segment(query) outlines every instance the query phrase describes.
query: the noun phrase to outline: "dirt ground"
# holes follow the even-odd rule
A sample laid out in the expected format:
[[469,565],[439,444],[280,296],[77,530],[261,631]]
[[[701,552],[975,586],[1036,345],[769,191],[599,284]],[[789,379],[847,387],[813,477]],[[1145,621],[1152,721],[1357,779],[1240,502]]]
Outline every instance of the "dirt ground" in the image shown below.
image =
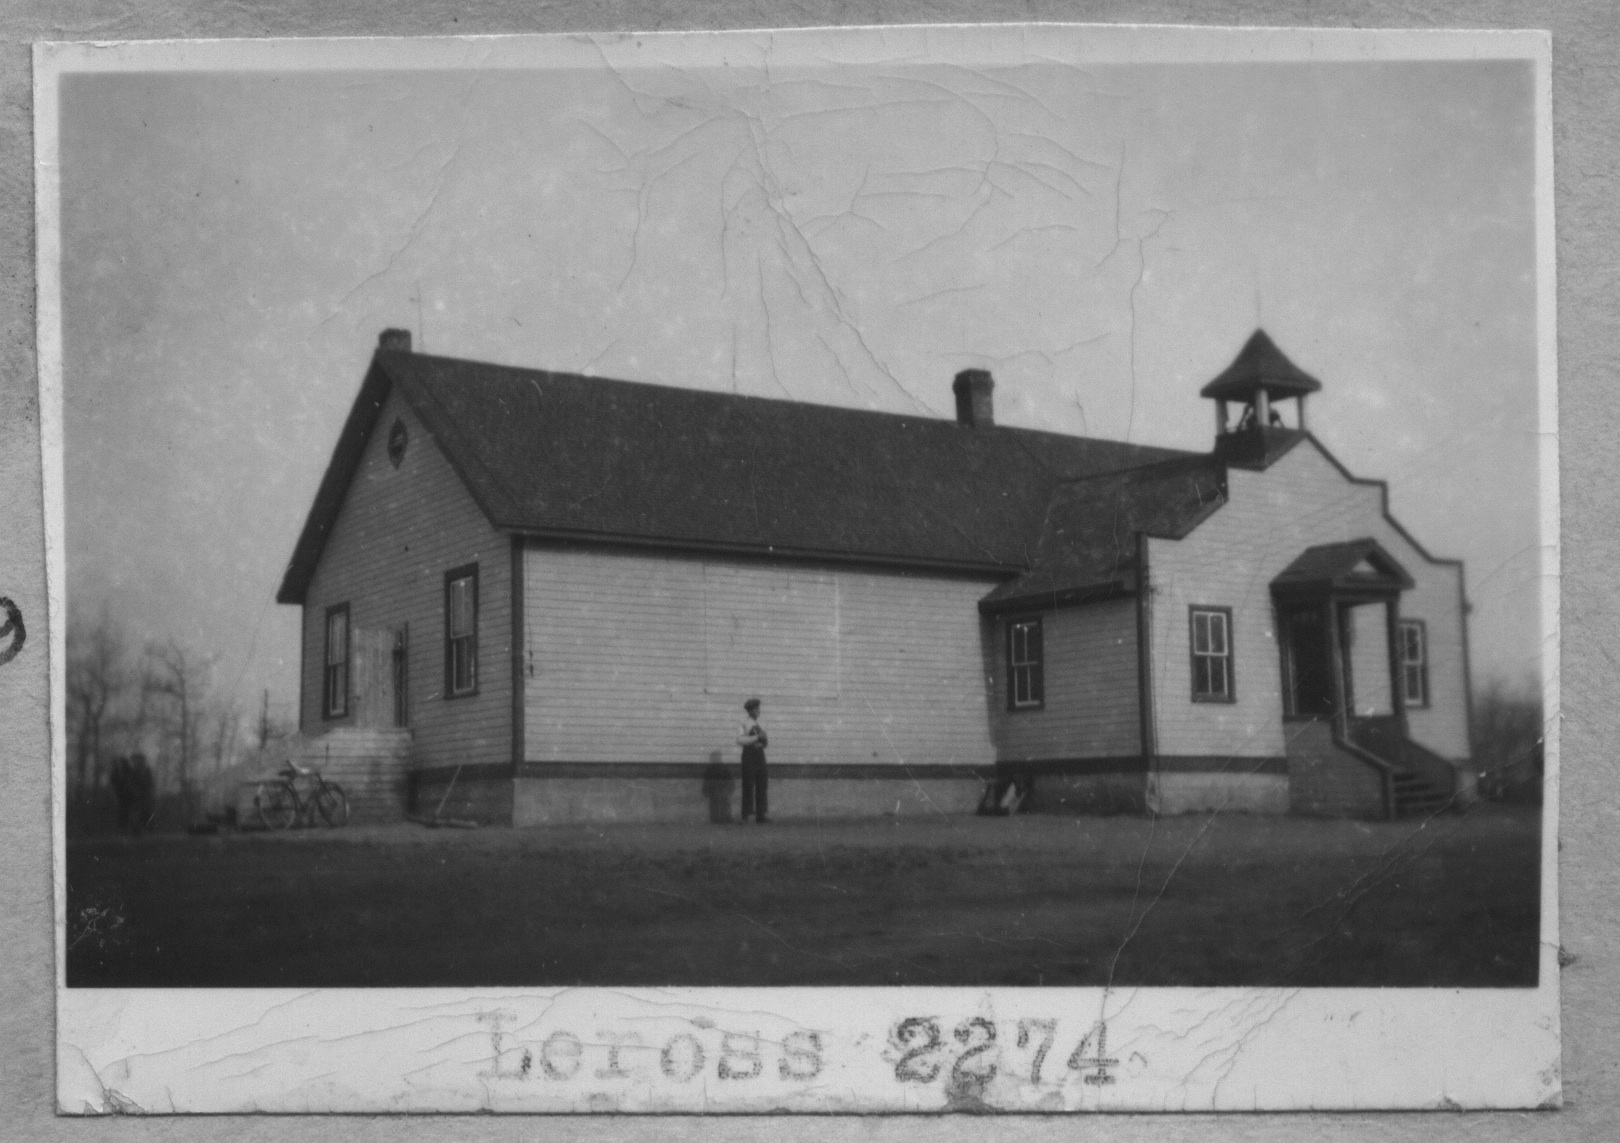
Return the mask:
[[1468,814],[1379,824],[1245,815],[880,819],[738,825],[429,830],[409,825],[212,836],[70,841],[68,851],[68,984],[76,986],[787,985],[1140,985],[1533,986],[1538,966],[1539,809],[1485,805]]

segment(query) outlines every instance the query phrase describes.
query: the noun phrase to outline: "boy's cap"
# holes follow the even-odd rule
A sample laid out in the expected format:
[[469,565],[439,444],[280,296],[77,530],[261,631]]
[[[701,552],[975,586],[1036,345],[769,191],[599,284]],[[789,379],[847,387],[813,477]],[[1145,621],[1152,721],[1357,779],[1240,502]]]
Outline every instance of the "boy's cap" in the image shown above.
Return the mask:
[[753,711],[758,709],[761,705],[761,700],[758,698],[750,698],[743,704],[745,711]]

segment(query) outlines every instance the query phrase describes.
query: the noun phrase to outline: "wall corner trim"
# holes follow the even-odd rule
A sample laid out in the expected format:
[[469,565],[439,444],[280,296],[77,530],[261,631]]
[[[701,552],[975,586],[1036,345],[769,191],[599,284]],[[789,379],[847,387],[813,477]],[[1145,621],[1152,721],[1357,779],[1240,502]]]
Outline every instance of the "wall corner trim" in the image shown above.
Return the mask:
[[1152,660],[1152,590],[1149,561],[1149,536],[1139,530],[1136,534],[1138,579],[1135,595],[1137,626],[1138,683],[1140,714],[1140,749],[1146,768],[1150,773],[1155,770],[1157,753]]
[[525,639],[526,623],[524,593],[524,540],[519,536],[513,534],[510,538],[511,559],[509,584],[511,695],[511,775],[515,777],[524,759],[525,745],[525,703],[526,693],[525,666],[526,652]]

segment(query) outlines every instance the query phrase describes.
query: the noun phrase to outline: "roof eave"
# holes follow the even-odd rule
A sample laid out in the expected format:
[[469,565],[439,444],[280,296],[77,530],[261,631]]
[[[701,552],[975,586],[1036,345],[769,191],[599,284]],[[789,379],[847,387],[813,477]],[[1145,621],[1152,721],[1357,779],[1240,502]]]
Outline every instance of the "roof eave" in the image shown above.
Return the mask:
[[1200,397],[1222,400],[1243,400],[1263,388],[1271,399],[1289,399],[1310,395],[1321,391],[1321,383],[1308,375],[1302,374],[1297,377],[1240,376],[1219,378],[1205,385],[1200,391]]
[[1311,432],[1302,429],[1301,433],[1345,480],[1353,484],[1378,488],[1380,492],[1380,511],[1384,519],[1420,556],[1431,564],[1452,566],[1462,569],[1464,563],[1460,558],[1434,556],[1390,513],[1388,482],[1382,479],[1359,477],[1353,473]]
[[978,606],[982,614],[991,615],[1022,610],[1047,610],[1059,607],[1098,602],[1135,594],[1134,584],[1121,577],[1087,584],[1011,593],[999,597],[994,593],[980,600]]
[[1321,391],[1321,382],[1298,367],[1262,329],[1256,329],[1231,363],[1200,391],[1202,397],[1228,400],[1249,398],[1262,387],[1270,396],[1286,399]]
[[1028,570],[1027,565],[992,561],[972,561],[929,558],[903,554],[717,541],[694,537],[661,536],[605,531],[542,527],[530,523],[508,519],[493,521],[497,529],[522,540],[569,544],[583,544],[699,554],[714,554],[876,566],[965,576],[1006,578],[1016,576]]
[[363,455],[365,447],[393,383],[374,357],[340,434],[275,598],[279,604],[302,605],[330,532]]

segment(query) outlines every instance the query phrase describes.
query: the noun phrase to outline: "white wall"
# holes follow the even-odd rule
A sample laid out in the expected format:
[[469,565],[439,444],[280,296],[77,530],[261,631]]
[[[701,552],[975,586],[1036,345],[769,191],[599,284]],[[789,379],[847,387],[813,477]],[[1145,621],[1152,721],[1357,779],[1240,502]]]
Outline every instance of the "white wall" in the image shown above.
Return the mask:
[[[389,670],[395,630],[408,625],[410,712],[416,766],[511,762],[511,542],[493,529],[433,439],[396,392],[386,400],[311,581],[303,611],[302,730],[307,736],[354,725],[391,726],[391,702],[363,702],[366,670]],[[478,691],[471,696],[444,698],[444,574],[472,562],[479,566]],[[322,719],[326,607],[344,603],[351,607],[351,703],[345,718]],[[406,424],[409,442],[400,466],[393,465],[385,447],[396,417]]]
[[1140,717],[1136,603],[1133,597],[1047,610],[1042,615],[1044,704],[1040,710],[1007,710],[1006,618],[998,618],[991,628],[991,651],[995,684],[991,713],[999,757],[1005,761],[1118,757],[1140,754]]
[[533,545],[525,551],[525,760],[535,761],[632,762],[708,762],[715,751],[727,762],[739,757],[734,740],[747,696],[762,698],[771,763],[988,763],[992,756],[977,602],[995,581],[933,578],[896,573]]
[[[1348,480],[1312,443],[1306,440],[1262,473],[1234,468],[1229,473],[1229,501],[1182,541],[1150,540],[1149,555],[1152,595],[1155,712],[1160,754],[1278,756],[1284,754],[1280,660],[1269,583],[1307,547],[1367,537],[1377,540],[1417,582],[1399,598],[1401,616],[1424,619],[1429,633],[1431,708],[1408,712],[1412,737],[1447,758],[1462,759],[1468,754],[1460,570],[1453,565],[1428,562],[1382,515],[1381,488]],[[1192,703],[1187,609],[1191,603],[1232,607],[1235,703]]]

